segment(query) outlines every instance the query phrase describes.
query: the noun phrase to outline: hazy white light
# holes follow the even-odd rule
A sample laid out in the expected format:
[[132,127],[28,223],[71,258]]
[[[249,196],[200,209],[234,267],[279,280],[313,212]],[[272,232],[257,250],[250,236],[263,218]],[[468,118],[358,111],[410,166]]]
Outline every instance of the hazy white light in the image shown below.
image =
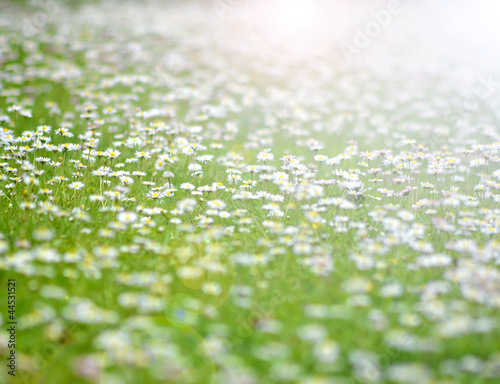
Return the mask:
[[265,49],[279,55],[301,57],[313,55],[319,53],[332,44],[343,18],[343,1],[339,0],[258,0],[248,2],[248,24],[251,29]]
[[321,16],[320,11],[317,7],[315,8],[312,2],[305,0],[293,0],[289,1],[285,0],[278,0],[271,3],[273,9],[277,30],[284,35],[293,36],[311,32],[314,28],[316,19]]

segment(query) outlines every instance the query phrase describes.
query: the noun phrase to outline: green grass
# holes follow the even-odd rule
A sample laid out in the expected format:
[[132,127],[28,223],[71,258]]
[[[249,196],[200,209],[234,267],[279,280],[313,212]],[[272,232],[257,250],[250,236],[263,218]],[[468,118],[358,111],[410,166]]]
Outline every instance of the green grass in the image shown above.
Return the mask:
[[[0,258],[2,339],[7,336],[6,280],[16,279],[17,359],[16,378],[8,377],[5,365],[0,366],[0,383],[189,383],[284,382],[313,383],[390,382],[397,364],[412,364],[429,370],[427,376],[408,368],[406,382],[459,383],[495,383],[499,378],[483,369],[474,374],[458,368],[449,373],[442,369],[442,362],[473,356],[498,369],[500,343],[498,301],[500,295],[498,233],[499,204],[474,187],[481,184],[489,193],[498,195],[498,143],[473,130],[464,142],[453,139],[457,132],[450,128],[449,139],[437,137],[436,127],[444,123],[442,115],[426,119],[412,109],[412,103],[400,103],[396,112],[360,99],[366,86],[378,87],[380,100],[395,100],[402,83],[378,77],[362,78],[362,71],[335,67],[334,81],[350,77],[357,95],[349,95],[329,77],[317,88],[311,88],[327,109],[295,94],[302,73],[300,67],[282,66],[291,75],[284,80],[259,72],[249,63],[223,71],[211,61],[212,54],[232,66],[239,62],[217,46],[187,46],[182,39],[151,34],[139,35],[122,25],[123,39],[146,47],[142,57],[134,57],[110,35],[117,32],[108,26],[72,25],[71,37],[61,33],[57,20],[53,29],[37,34],[32,51],[10,39],[1,49],[14,55],[1,64],[0,113],[11,118],[0,125],[6,134],[17,138],[43,124],[53,127],[49,136],[54,144],[88,144],[90,137],[78,137],[90,131],[100,142],[95,151],[117,148],[121,153],[116,160],[95,153],[90,163],[81,149],[65,153],[43,149],[20,153],[4,140],[0,150],[2,158],[0,209],[3,253]],[[154,72],[144,84],[101,86],[116,75],[147,75],[165,52],[183,52],[192,65],[179,72],[166,72],[175,84],[165,84],[163,75]],[[315,183],[303,173],[296,179],[290,170],[282,170],[280,156],[294,154],[315,173],[313,179],[335,179],[337,184],[323,187],[323,196],[300,198],[301,187],[310,193]],[[257,165],[256,155],[270,147],[275,169],[259,173],[287,172],[291,187],[287,188],[244,171],[247,165]],[[120,190],[120,178],[92,176],[101,165],[131,172],[142,171],[146,176],[131,176],[135,182],[114,201],[107,192]],[[214,155],[214,160],[203,165],[203,177],[192,176],[187,166],[197,161],[184,153],[181,140],[207,146],[196,155]],[[437,280],[446,283],[449,290],[436,297],[433,303],[443,309],[434,317],[421,312],[431,299],[421,294]],[[383,166],[383,155],[360,166],[361,152],[391,149],[407,167]],[[268,218],[265,199],[233,199],[242,190],[282,196],[274,208],[284,214]],[[413,268],[419,255],[447,253],[453,261],[441,267]],[[219,106],[226,97],[241,109],[209,115],[206,120],[193,121],[203,105]],[[365,188],[363,200],[355,200],[343,185],[349,174],[358,174]],[[177,189],[171,198],[153,199],[147,196],[153,187],[141,182],[154,181],[157,187],[169,182]],[[445,168],[437,177],[427,173],[428,164],[439,159],[459,159],[462,165]],[[179,187],[186,182],[198,187],[219,182],[221,189],[196,196]],[[332,167],[314,160],[316,153],[332,157],[351,152],[352,158]],[[73,78],[53,78],[54,64],[77,67],[81,74]],[[207,201],[221,199],[230,218],[207,215]],[[145,118],[135,116],[135,112],[167,107],[174,109],[177,115]],[[465,239],[477,245],[478,251],[451,250],[448,243]],[[488,107],[484,104],[468,122],[491,123]],[[380,291],[388,283],[400,283],[402,294],[385,298]],[[174,152],[175,160],[161,171],[154,169],[160,155]],[[120,212],[137,212],[136,222],[116,227]],[[400,339],[402,348],[387,343],[394,331],[403,331],[416,338]],[[175,215],[171,212],[188,198],[197,200],[193,210]],[[318,204],[326,197],[353,203],[350,209]],[[369,122],[372,116],[382,117],[389,130],[375,133]],[[376,188],[385,188],[400,192],[408,185],[416,188],[407,195],[387,197]],[[453,225],[453,233],[436,229],[429,218],[438,217]],[[159,152],[135,163],[124,163],[137,152],[155,149]],[[459,200],[458,206],[447,205],[442,190],[459,187],[451,196]],[[352,353],[359,350],[376,354],[379,367]],[[146,132],[154,124],[180,128],[180,132]],[[425,198],[437,201],[433,214],[416,205]],[[57,136],[54,131],[69,121],[72,138]],[[424,155],[418,147],[400,145],[406,137],[430,148]],[[7,109],[15,104],[32,111],[29,119]],[[372,268],[363,268],[352,259],[359,254],[373,262]],[[143,144],[135,149],[121,145],[130,137],[139,137]],[[480,148],[466,158],[456,150],[480,143]],[[230,184],[227,169],[242,170],[242,179]],[[380,252],[370,242],[389,242],[392,235],[397,241]],[[40,155],[62,164],[56,168],[35,161]],[[324,148],[311,151],[304,141],[317,139]],[[413,238],[433,246],[433,251],[419,251]],[[437,346],[429,350],[413,348],[410,340]],[[418,89],[433,98],[433,85],[425,82]],[[464,295],[464,289],[474,284],[479,299]],[[343,99],[353,107],[358,102],[367,112],[339,106]],[[446,335],[441,331],[466,324],[464,331]],[[397,215],[407,210],[416,216],[407,223]],[[93,118],[80,117],[87,105],[93,105]],[[272,86],[286,93],[279,101],[272,96]],[[200,135],[184,131],[184,127],[202,126]],[[67,187],[75,180],[85,184],[79,191]],[[493,326],[474,333],[474,322]],[[470,160],[487,159],[479,168],[470,167]],[[337,220],[348,229],[340,231],[328,224]],[[237,133],[223,128],[228,121],[237,124]],[[200,225],[200,215],[214,218],[212,223]],[[186,86],[200,93],[182,97]],[[347,117],[337,129],[329,130],[341,116]],[[469,195],[477,200],[477,206],[465,206]],[[404,322],[409,314],[417,315],[418,323]],[[44,259],[48,251],[59,257],[54,262]],[[258,96],[252,101],[242,95],[252,91]],[[348,140],[357,140],[360,148],[349,148]],[[383,168],[383,172],[371,176],[369,168]],[[58,106],[60,113],[52,114],[48,103]],[[422,125],[414,131],[404,127],[409,123]],[[161,175],[167,169],[175,175],[170,180]],[[238,82],[238,74],[246,74],[249,82]],[[35,185],[24,182],[23,176],[35,178]],[[22,209],[24,202],[34,203],[34,209]],[[62,176],[68,180],[51,184],[53,178]],[[111,116],[103,113],[109,106],[116,110]],[[420,185],[427,181],[435,185],[427,190]],[[77,169],[72,161],[81,161],[85,168]],[[252,219],[250,224],[241,224],[239,217]],[[411,173],[411,160],[415,160],[417,173]],[[419,237],[410,232],[421,224]],[[91,195],[102,195],[102,201],[92,201]],[[67,255],[73,252],[81,254],[73,261]],[[88,128],[102,118],[99,129]],[[346,171],[346,175],[332,175],[333,170]],[[222,144],[220,150],[209,146],[214,142]],[[37,138],[24,144],[34,148]],[[380,328],[374,319],[383,314]],[[157,214],[149,214],[145,209],[159,209]],[[469,223],[459,221],[466,216],[473,218]],[[243,180],[257,181],[251,188]],[[72,49],[80,42],[86,49]],[[47,211],[43,204],[58,208]],[[492,234],[480,232],[492,227]],[[105,259],[111,249],[117,253]],[[391,125],[393,115],[400,119]]]

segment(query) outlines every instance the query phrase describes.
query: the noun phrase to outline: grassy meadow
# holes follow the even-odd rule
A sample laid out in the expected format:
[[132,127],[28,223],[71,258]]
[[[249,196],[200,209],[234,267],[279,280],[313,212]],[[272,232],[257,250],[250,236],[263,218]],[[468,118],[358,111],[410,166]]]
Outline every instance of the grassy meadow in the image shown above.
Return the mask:
[[[334,384],[369,383],[497,383],[500,379],[500,168],[497,85],[486,77],[466,79],[460,68],[437,61],[422,71],[409,55],[380,52],[348,60],[339,52],[304,62],[278,60],[239,40],[248,34],[240,23],[221,22],[210,7],[201,12],[191,5],[178,4],[158,9],[139,4],[90,4],[70,9],[61,1],[34,7],[5,2],[0,27],[0,276],[1,282],[0,383],[80,384],[199,383],[245,384],[262,383]],[[10,315],[16,319],[15,377],[7,372]],[[7,301],[8,279],[15,279],[15,314]]]

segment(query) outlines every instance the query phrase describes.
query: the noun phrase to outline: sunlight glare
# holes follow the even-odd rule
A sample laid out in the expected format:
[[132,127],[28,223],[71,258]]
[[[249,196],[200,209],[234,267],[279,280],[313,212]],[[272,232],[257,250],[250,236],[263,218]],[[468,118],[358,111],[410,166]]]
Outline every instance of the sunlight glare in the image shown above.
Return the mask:
[[270,0],[250,2],[248,13],[248,23],[252,31],[257,37],[264,49],[278,55],[301,57],[307,57],[320,53],[333,43],[336,34],[342,21],[343,1],[329,0]]

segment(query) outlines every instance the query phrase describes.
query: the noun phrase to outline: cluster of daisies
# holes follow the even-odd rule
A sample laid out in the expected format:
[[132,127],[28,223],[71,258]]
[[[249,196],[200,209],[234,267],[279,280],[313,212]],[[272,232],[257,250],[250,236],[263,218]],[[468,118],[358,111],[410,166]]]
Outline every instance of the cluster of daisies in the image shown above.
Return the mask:
[[[172,14],[128,4],[118,13],[107,4],[82,6],[77,15],[69,11],[31,38],[25,38],[13,19],[2,19],[0,41],[0,276],[17,279],[17,317],[23,342],[18,345],[19,374],[31,382],[42,379],[52,383],[132,382],[223,383],[493,383],[500,379],[500,133],[495,112],[500,100],[495,94],[473,112],[460,109],[466,85],[461,72],[436,62],[428,74],[415,76],[415,65],[401,57],[391,63],[381,59],[376,67],[363,61],[346,63],[334,56],[319,58],[300,66],[267,58],[238,42],[245,37],[244,26],[225,25],[233,32],[223,35],[204,16],[181,4]],[[6,348],[7,332],[0,329],[0,350]],[[7,8],[26,20],[28,12]],[[8,322],[6,313],[0,313],[0,324]]]

